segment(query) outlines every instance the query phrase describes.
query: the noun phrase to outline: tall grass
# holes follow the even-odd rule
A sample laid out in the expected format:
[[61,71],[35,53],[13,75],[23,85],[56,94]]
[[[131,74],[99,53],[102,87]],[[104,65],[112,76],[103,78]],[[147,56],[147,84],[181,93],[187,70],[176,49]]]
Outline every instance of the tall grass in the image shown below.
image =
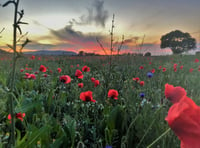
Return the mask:
[[[164,119],[171,104],[164,98],[164,84],[168,83],[181,86],[187,90],[188,96],[192,98],[199,104],[198,78],[199,74],[198,68],[199,64],[194,62],[194,58],[200,58],[192,56],[142,57],[122,56],[117,57],[113,56],[113,68],[110,74],[110,79],[107,78],[109,65],[108,61],[104,60],[106,57],[102,56],[96,57],[42,57],[39,61],[37,57],[33,60],[28,57],[19,60],[16,66],[16,88],[14,93],[15,99],[14,113],[27,113],[23,121],[16,119],[15,123],[16,139],[16,147],[32,147],[36,146],[49,147],[76,147],[81,145],[87,147],[104,147],[109,145],[113,147],[145,147],[149,146],[166,148],[171,147],[179,147],[179,141],[172,131],[165,133],[169,126]],[[0,132],[2,144],[6,147],[10,131],[6,127],[11,125],[7,117],[9,113],[5,109],[1,111],[1,132]],[[9,59],[4,58],[0,63],[0,68],[5,70],[0,71],[1,79],[1,86],[4,91],[6,85],[4,81],[8,77],[5,73],[11,63]],[[89,90],[93,92],[93,97],[97,102],[85,102],[79,99],[80,93]],[[79,79],[74,76],[76,69],[80,69],[85,65],[90,66],[91,72],[83,72],[85,78]],[[109,89],[116,89],[119,93],[118,100],[106,97]],[[72,80],[70,84],[64,84],[58,80],[60,75],[69,75]],[[33,73],[37,71],[36,79],[24,79],[25,73]],[[143,87],[131,79],[138,77],[146,83]],[[100,81],[100,85],[95,88],[90,79],[92,77]],[[174,62],[179,66],[184,65],[183,70],[179,69],[175,73],[173,69]],[[45,73],[38,71],[41,64],[49,68]],[[155,68],[155,72],[152,78],[148,78],[146,73]],[[84,87],[79,89],[78,85],[80,82],[84,83]],[[164,67],[167,69],[164,73],[158,66]],[[144,98],[139,97],[141,92],[146,93]],[[58,66],[62,69],[60,74],[57,70]],[[194,69],[194,72],[189,72],[190,67]],[[144,69],[139,69],[140,66],[144,66]],[[3,97],[8,97],[5,92]],[[44,78],[43,74],[49,75]],[[21,68],[25,71],[20,72]],[[5,105],[3,100],[0,102]]]

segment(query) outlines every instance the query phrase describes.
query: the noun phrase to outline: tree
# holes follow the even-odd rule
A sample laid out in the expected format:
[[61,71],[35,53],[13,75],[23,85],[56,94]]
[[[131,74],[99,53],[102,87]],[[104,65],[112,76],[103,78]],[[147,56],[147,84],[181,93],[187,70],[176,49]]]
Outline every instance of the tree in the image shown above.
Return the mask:
[[151,52],[147,52],[143,55],[146,56],[151,56]]
[[196,41],[195,39],[191,37],[189,33],[184,33],[178,30],[174,30],[176,31],[173,31],[162,36],[161,39],[161,46],[160,44],[161,49],[164,48],[168,47],[171,48],[172,52],[175,54],[181,53],[196,48]]

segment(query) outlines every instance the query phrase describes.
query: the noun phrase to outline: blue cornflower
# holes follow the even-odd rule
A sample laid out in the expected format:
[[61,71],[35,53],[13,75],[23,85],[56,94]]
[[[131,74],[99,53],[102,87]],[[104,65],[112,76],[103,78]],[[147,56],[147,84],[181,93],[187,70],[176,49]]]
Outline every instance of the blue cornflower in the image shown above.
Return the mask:
[[144,98],[145,94],[146,93],[141,92],[143,93],[140,93],[140,97],[143,98]]
[[106,145],[105,148],[112,148],[112,146]]
[[152,72],[148,72],[147,75],[149,78],[153,77],[153,73]]

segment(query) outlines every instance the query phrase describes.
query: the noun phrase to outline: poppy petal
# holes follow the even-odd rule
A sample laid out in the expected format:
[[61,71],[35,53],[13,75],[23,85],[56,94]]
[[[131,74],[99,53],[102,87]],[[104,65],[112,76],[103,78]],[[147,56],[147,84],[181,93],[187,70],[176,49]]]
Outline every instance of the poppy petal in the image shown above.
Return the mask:
[[187,95],[187,94],[184,88],[180,87],[181,86],[175,87],[173,85],[165,84],[165,94],[166,98],[172,102],[173,104],[179,102],[179,100],[183,97]]

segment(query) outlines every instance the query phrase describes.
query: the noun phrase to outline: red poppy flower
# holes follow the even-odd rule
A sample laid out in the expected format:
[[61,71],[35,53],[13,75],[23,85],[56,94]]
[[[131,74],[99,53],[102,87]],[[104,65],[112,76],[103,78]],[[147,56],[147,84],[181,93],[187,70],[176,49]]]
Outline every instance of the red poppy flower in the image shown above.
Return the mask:
[[58,73],[59,73],[63,70],[61,68],[57,68]]
[[133,77],[133,81],[139,82],[140,78],[139,77],[135,77],[134,79]]
[[200,111],[200,107],[195,104],[193,100],[186,96],[186,94],[185,90],[181,87],[175,87],[171,85],[167,84],[165,86],[165,94],[167,98],[171,100],[173,104],[170,108],[167,116],[165,119],[170,127],[175,133],[181,141],[181,148],[199,148],[200,144],[200,117],[199,119]]
[[118,97],[118,91],[114,89],[110,89],[108,93],[108,97],[111,98],[116,99],[117,101]]
[[45,77],[48,77],[48,75],[46,74],[42,75]]
[[71,82],[71,77],[67,75],[63,75],[59,77],[59,80],[64,83],[67,84]]
[[176,62],[173,67],[176,68],[177,66]]
[[177,72],[177,68],[174,68],[174,72]]
[[99,80],[95,80],[94,83],[94,87],[97,87],[99,84],[100,86],[100,84]]
[[35,56],[33,55],[29,58],[32,60],[36,59],[35,58]]
[[77,68],[78,67],[81,65],[77,64]]
[[186,94],[185,90],[181,87],[180,86],[174,87],[173,85],[169,85],[168,83],[166,84],[165,85],[165,94],[166,98],[172,102],[173,104],[178,102],[183,96],[186,96]]
[[96,100],[94,100],[92,95],[92,91],[85,91],[87,92],[82,92],[80,95],[80,99],[87,102],[91,101],[92,102],[96,102]]
[[192,68],[190,68],[189,72],[191,72],[195,69]]
[[194,62],[197,63],[200,61],[197,59],[196,58]]
[[[18,112],[20,113],[16,113],[15,116],[16,118],[21,120],[22,122],[24,117],[25,117],[25,113]],[[9,120],[11,120],[11,114],[9,114],[8,117]]]
[[140,86],[144,86],[144,81],[140,81]]
[[20,69],[20,72],[23,72],[24,70],[25,69]]
[[31,74],[28,76],[32,79],[36,79],[36,76],[33,74]]
[[155,73],[155,69],[153,69],[152,68],[151,73]]
[[144,67],[142,66],[140,66],[139,69],[144,69]]
[[91,69],[87,66],[83,66],[82,69],[83,72],[89,72],[90,70]]
[[84,84],[82,83],[78,83],[78,86],[79,88],[83,88]]
[[95,82],[95,78],[93,76],[91,79],[92,82]]
[[26,76],[23,78],[28,79],[36,79],[36,76],[33,74],[25,73]]
[[41,65],[39,69],[39,71],[44,72],[46,72],[47,68],[43,65]]
[[81,71],[77,69],[75,73],[75,76],[80,79],[83,79],[83,75],[84,76]]
[[179,67],[181,68],[180,69],[182,70],[183,69],[183,65]]
[[25,117],[25,113],[24,113],[18,112],[20,113],[16,113],[16,118],[20,119],[22,122],[24,117]]
[[165,72],[166,70],[166,68],[164,66],[162,71]]
[[159,66],[159,69],[162,69],[162,66]]

